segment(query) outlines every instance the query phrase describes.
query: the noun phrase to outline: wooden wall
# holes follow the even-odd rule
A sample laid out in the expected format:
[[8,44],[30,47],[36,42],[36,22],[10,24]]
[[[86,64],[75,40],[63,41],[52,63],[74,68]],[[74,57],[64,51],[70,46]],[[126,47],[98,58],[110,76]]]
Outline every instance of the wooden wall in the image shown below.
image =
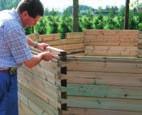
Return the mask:
[[91,56],[84,56],[86,57],[78,56],[68,56],[66,64],[67,68],[67,74],[62,76],[62,78],[67,79],[67,87],[62,89],[62,90],[67,92],[67,101],[66,99],[68,110],[63,112],[63,115],[118,115],[141,115],[142,113],[142,63],[142,59],[134,58],[108,58]]
[[96,30],[92,29],[90,30],[86,30],[83,32],[77,32],[67,33],[65,39],[60,39],[60,34],[42,35],[30,35],[32,39],[33,39],[40,42],[45,42],[54,47],[59,48],[64,50],[70,54],[72,53],[75,54],[86,55],[99,56],[103,56],[128,57],[137,57],[135,56],[141,57],[142,55],[142,50],[141,52],[142,46],[142,32],[141,32],[137,30]]
[[85,53],[86,55],[105,56],[136,56],[137,54],[138,49],[139,31],[135,30],[86,30],[84,33],[85,38],[84,42],[85,46]]
[[84,53],[84,33],[80,32],[71,32],[73,33],[68,33],[66,34],[66,38],[64,39],[60,39],[60,34],[44,35],[39,35],[41,36],[35,35],[31,35],[30,37],[34,40],[41,42],[45,42],[54,47],[64,50],[69,54],[73,53],[73,54],[77,53],[75,54],[80,54]]
[[[134,30],[87,30],[81,33],[68,33],[65,39],[60,39],[59,34],[55,34],[47,36],[44,35],[40,36],[31,35],[31,38],[37,41],[41,42],[45,42],[54,47],[62,49],[58,50],[53,52],[59,56],[56,59],[50,62],[43,62],[36,67],[31,70],[28,69],[23,66],[19,71],[19,95],[20,115],[86,115],[142,115],[142,55],[141,51],[142,47],[142,33],[138,31]],[[65,50],[66,52],[62,51]]]
[[[31,69],[26,68],[28,67],[23,66],[18,70],[18,74],[19,90],[19,103],[20,115],[60,115],[62,110],[62,109],[66,109],[66,107],[64,103],[62,103],[61,99],[65,97],[62,95],[65,93],[61,91],[61,87],[64,87],[64,79],[60,80],[60,75],[65,74],[64,71],[64,65],[63,67],[60,63],[59,65],[59,60],[64,60],[64,54],[63,50],[54,51],[50,51],[60,55],[51,61],[47,62],[43,61],[37,66]],[[36,53],[34,49],[34,53]],[[59,51],[60,51],[62,52],[58,52]]]

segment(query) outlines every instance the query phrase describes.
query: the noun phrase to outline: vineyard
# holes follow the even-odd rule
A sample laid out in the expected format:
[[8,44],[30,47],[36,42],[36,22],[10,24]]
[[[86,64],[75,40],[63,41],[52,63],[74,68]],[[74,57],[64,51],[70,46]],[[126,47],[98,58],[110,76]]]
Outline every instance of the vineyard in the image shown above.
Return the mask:
[[[99,7],[98,9],[95,9],[89,6],[85,5],[79,5],[79,13],[78,11],[79,17],[79,31],[81,32],[86,29],[105,29],[105,30],[109,29],[113,30],[114,29],[124,29],[125,13],[126,6],[122,6],[118,8],[119,7],[114,6],[110,7],[111,6],[107,6],[104,8]],[[74,31],[73,30],[73,6],[68,6],[65,10],[61,12],[57,10],[52,9],[52,10],[47,9],[49,8],[45,8],[45,11],[44,16],[37,25],[31,28],[26,28],[26,34],[36,33],[41,34],[45,34],[60,33],[64,36],[65,33]],[[141,31],[142,29],[142,3],[139,2],[139,0],[135,0],[135,3],[134,1],[130,1],[130,6],[135,6],[132,8],[130,8],[129,13],[129,29],[136,29]],[[1,0],[0,3],[0,10],[9,9],[10,9],[17,6],[17,5],[20,0]]]
[[[72,16],[55,16],[51,15],[49,16],[45,16],[39,21],[37,25],[31,28],[27,28],[26,31],[27,34],[35,33],[44,34],[59,33],[63,33],[72,32],[72,26],[73,20]],[[124,27],[124,16],[118,16],[111,14],[104,16],[106,15],[93,15],[89,14],[87,15],[83,15],[79,17],[79,30],[80,32],[86,29],[106,29],[104,30],[111,29],[123,29]],[[129,29],[135,29],[142,30],[142,14],[136,14],[138,15],[131,14],[129,21]]]

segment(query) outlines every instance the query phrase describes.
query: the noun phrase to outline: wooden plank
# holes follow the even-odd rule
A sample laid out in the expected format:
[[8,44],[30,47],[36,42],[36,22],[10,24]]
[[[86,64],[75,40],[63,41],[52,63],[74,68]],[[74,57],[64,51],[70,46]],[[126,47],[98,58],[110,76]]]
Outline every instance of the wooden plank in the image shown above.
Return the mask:
[[[48,82],[44,82],[43,80],[35,78],[36,77],[25,76],[23,75],[20,80],[19,83],[20,83],[25,86],[27,86],[30,90],[31,88],[33,92],[38,94],[38,93],[42,95],[43,93],[43,98],[44,96],[46,100],[46,98],[52,101],[54,100],[55,101],[56,99],[56,102],[59,98],[60,92],[59,88],[54,86],[54,85],[49,84]],[[53,98],[55,99],[52,99]]]
[[21,95],[22,99],[21,97],[20,103],[21,105],[21,103],[24,104],[24,108],[27,108],[28,110],[23,112],[25,113],[23,114],[21,110],[21,113],[24,115],[32,115],[27,113],[30,113],[28,111],[32,112],[34,115],[42,115],[46,113],[46,115],[50,114],[53,115],[53,112],[49,109],[47,107],[46,111],[41,108],[36,104],[29,99],[28,100],[28,105],[26,104],[25,103],[23,99],[23,97],[26,98],[28,98],[23,95]]
[[66,52],[71,50],[72,51],[74,49],[84,49],[84,44],[82,43],[78,43],[80,44],[68,44],[55,46],[53,47],[57,47],[56,48],[65,50]]
[[87,61],[91,61],[95,62],[93,61],[104,62],[116,62],[131,63],[135,63],[139,64],[137,63],[142,63],[142,58],[132,57],[126,57],[128,56],[124,57],[120,57],[106,56],[79,56],[73,55],[68,55],[67,57],[69,62],[70,61],[74,61],[72,60],[80,61],[84,61],[89,62]]
[[57,87],[56,90],[53,86],[53,88],[48,86],[49,85],[43,84],[38,80],[31,79],[31,81],[30,78],[30,77],[25,78],[28,79],[30,80],[27,80],[24,79],[21,81],[18,82],[23,84],[20,84],[22,88],[24,86],[26,87],[30,90],[36,95],[40,97],[44,100],[50,104],[54,106],[58,106],[58,102],[60,101],[60,95],[61,93],[58,89]]
[[44,35],[39,35],[39,38],[40,42],[47,42],[48,41],[60,39],[60,34],[58,33],[54,34]]
[[71,32],[66,34],[66,39],[71,39],[75,38],[79,39],[84,37],[84,33],[82,32]]
[[49,102],[50,103],[54,105],[56,105],[56,100],[57,102],[60,96],[60,91],[58,87],[57,88],[56,84],[51,84],[50,82],[40,79],[40,78],[38,75],[37,77],[30,75],[32,76],[26,76],[25,74],[21,74],[21,77],[18,79],[19,83],[23,83],[21,84],[32,90],[32,92],[36,94],[37,95],[38,95],[44,99],[44,100]]
[[35,113],[31,110],[22,102],[20,102],[19,107],[20,108],[19,113],[21,115],[36,115],[36,113]]
[[111,110],[97,109],[93,109],[79,108],[68,108],[68,111],[63,111],[62,115],[141,115],[142,113],[142,112],[137,112],[123,111],[117,111]]
[[91,46],[86,46],[85,49],[85,53],[86,55],[90,55],[94,56],[92,55],[97,56],[119,56],[117,57],[122,56],[124,57],[125,56],[133,56],[133,57],[137,55],[137,51],[138,51],[137,47],[133,46],[128,47],[130,46],[93,46],[89,45]]
[[119,98],[123,99],[121,98],[128,99],[141,99],[142,101],[142,94],[141,90],[142,91],[141,87],[137,87],[117,86],[101,85],[96,85],[80,84],[68,84],[67,87],[62,89],[63,91],[67,91],[68,96],[74,96],[79,97],[77,96],[92,97],[100,97],[104,98],[102,97],[109,98]]
[[104,36],[108,35],[117,36],[117,35],[122,36],[129,36],[127,35],[132,36],[137,36],[139,32],[138,30],[102,30],[88,29],[90,30],[86,30],[84,31],[85,35],[106,35]]
[[67,75],[62,75],[61,79],[67,79],[68,83],[83,84],[98,84],[109,85],[126,86],[142,86],[142,74],[130,73],[120,73],[114,72],[116,73],[110,72],[92,72],[76,71],[67,71]]
[[71,44],[76,44],[83,43],[83,39],[79,38],[74,38],[70,39],[60,39],[52,41],[49,41],[48,44],[52,46],[64,45]]
[[117,35],[119,32],[119,30],[112,30],[114,31],[110,30],[105,30],[107,31],[103,30],[99,30],[89,29],[84,31],[85,36],[88,35],[105,35],[103,34],[108,35]]
[[[23,70],[23,69],[28,72],[28,71],[33,74],[35,75],[38,74],[39,76],[39,73],[41,77],[45,75],[46,76],[48,76],[49,73],[48,72],[52,73],[50,74],[53,78],[54,76],[54,80],[57,76],[55,76],[59,73],[60,67],[57,61],[53,62],[55,61],[51,61],[47,62],[43,61],[39,64],[37,64],[39,65],[35,67],[30,69],[24,66],[23,65],[21,69]],[[43,79],[45,79],[44,76]]]
[[104,58],[104,62],[97,61],[93,60],[95,61],[89,61],[89,59],[85,61],[86,60],[82,61],[78,59],[77,61],[77,58],[74,58],[74,60],[69,60],[66,65],[67,65],[68,71],[87,71],[85,72],[89,71],[88,72],[94,71],[92,72],[109,72],[124,73],[142,73],[142,69],[141,67],[142,63],[133,63],[137,61],[135,61],[131,63],[124,63],[124,60],[123,62],[119,62],[115,61],[117,62],[111,61],[113,62],[107,62]]
[[68,55],[72,54],[77,55],[84,55],[84,48],[80,48],[76,49],[68,50],[67,53]]
[[60,39],[60,34],[57,33],[57,34],[43,35],[35,34],[31,34],[27,36],[31,38],[35,41],[44,42],[45,42],[53,40]]
[[[53,60],[58,61],[56,59],[60,58],[57,56],[62,52],[64,52],[64,50],[50,46],[49,46],[46,48],[48,52],[49,50],[55,57],[55,59],[51,60],[52,62]],[[41,52],[43,52],[35,48],[31,47],[32,53],[35,55]],[[44,60],[44,62],[45,62],[45,61]]]
[[[33,91],[31,93],[33,93],[33,96],[35,96],[41,98],[41,100],[48,104],[49,105],[55,108],[56,109],[60,107],[60,104],[59,101],[57,101],[57,99],[54,100],[54,97],[50,97],[47,95],[45,93],[37,91],[35,89],[30,89],[29,87],[28,90]],[[22,88],[25,87],[25,85],[22,85],[21,89]],[[39,94],[39,93],[41,93]],[[36,91],[36,92],[35,92]],[[29,94],[30,95],[30,94]],[[52,98],[53,98],[53,99]],[[37,103],[38,104],[38,103]]]
[[110,42],[111,43],[112,42],[113,44],[114,41],[119,43],[124,42],[125,43],[126,42],[130,43],[128,42],[132,43],[132,42],[136,43],[137,42],[138,44],[138,39],[137,35],[132,36],[130,35],[125,36],[115,35],[116,36],[110,35],[87,35],[85,41],[84,39],[85,43],[88,42],[92,42],[90,41],[95,42],[103,42],[101,43],[106,42]]
[[[93,40],[95,41],[89,40],[91,41],[87,40],[89,41],[85,42],[85,45],[88,46],[92,45],[93,46],[110,46],[115,47],[119,46],[124,47],[129,47],[127,46],[131,47],[129,46],[133,47],[131,46],[137,46],[138,44],[139,43],[135,41],[135,42],[132,41],[131,43],[130,41],[128,42],[114,41],[109,42],[111,41],[102,41],[104,42]],[[94,47],[94,49],[95,49],[95,48]]]
[[102,98],[95,98],[79,97],[71,97],[69,95],[67,100],[66,100],[68,107],[84,108],[87,108],[92,109],[90,108],[94,109],[92,108],[99,109],[105,109],[120,110],[133,111],[142,112],[142,100],[132,100],[122,99],[118,99]]
[[[32,76],[34,76],[38,78],[38,77],[46,82],[48,82],[48,84],[56,85],[54,86],[60,85],[60,84],[57,78],[58,78],[57,74],[53,73],[51,73],[48,69],[47,71],[43,69],[36,69],[39,68],[38,66],[32,70],[28,69],[23,67],[19,69],[18,74],[20,75],[18,76],[22,76],[20,77],[19,77],[19,81],[22,80],[22,77],[23,76],[27,75],[28,76],[32,78]],[[26,81],[26,78],[25,79]],[[27,80],[28,82],[28,79]]]
[[30,103],[31,102],[33,102],[36,106],[37,104],[39,108],[43,108],[41,109],[48,113],[50,110],[51,114],[49,115],[58,115],[58,111],[59,113],[58,109],[55,108],[46,101],[45,101],[40,97],[31,92],[31,90],[27,89],[27,88],[22,86],[21,90],[20,88],[20,93],[29,99],[30,101],[29,104],[30,107],[34,109],[34,108]]

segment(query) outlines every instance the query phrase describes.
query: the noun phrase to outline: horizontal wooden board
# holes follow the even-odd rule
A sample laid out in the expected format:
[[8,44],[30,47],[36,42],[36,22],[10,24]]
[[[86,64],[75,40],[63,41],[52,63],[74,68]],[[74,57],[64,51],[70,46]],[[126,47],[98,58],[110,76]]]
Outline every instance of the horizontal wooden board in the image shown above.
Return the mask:
[[73,59],[75,60],[69,60],[66,64],[66,65],[68,69],[68,71],[84,71],[88,72],[86,71],[91,72],[91,71],[98,72],[110,72],[125,73],[142,73],[142,63],[137,63],[136,60],[134,61],[131,60],[131,62],[126,62],[130,60],[127,60],[124,64],[124,59],[123,62],[117,61],[117,60],[110,62],[107,61],[107,58],[106,60],[104,59],[103,61],[103,58],[101,63],[101,59],[97,61],[96,62],[94,57],[94,61],[90,61],[89,59],[85,61],[86,60],[82,60],[82,61],[78,58],[79,59],[75,58]]
[[23,98],[26,98],[24,95],[21,95],[21,99],[20,97],[21,101],[20,99],[20,104],[23,104],[22,108],[19,109],[23,109],[21,110],[26,109],[27,109],[27,111],[23,111],[19,112],[22,114],[19,115],[23,114],[24,115],[27,115],[25,114],[32,115],[27,113],[31,112],[29,113],[31,113],[32,111],[33,115],[49,115],[47,114],[53,115],[53,114],[52,110],[49,109],[50,107],[46,109],[46,111],[37,104],[34,103],[36,102],[31,101],[31,100],[27,98],[27,99],[28,99],[28,105],[24,103],[26,102],[23,101]]
[[66,33],[66,39],[79,38],[77,39],[82,38],[84,37],[84,33],[82,32],[69,32],[71,33]]
[[72,51],[77,49],[81,49],[84,50],[84,44],[82,43],[78,43],[80,44],[68,44],[55,46],[54,47],[64,50],[67,52],[71,50]]
[[45,81],[40,79],[33,76],[34,77],[28,76],[22,75],[22,76],[19,81],[19,83],[20,83],[25,86],[27,86],[30,90],[31,88],[34,93],[40,94],[42,95],[43,93],[43,98],[44,98],[51,101],[51,100],[54,101],[52,100],[56,101],[55,100],[57,101],[58,100],[60,95],[60,91],[58,87],[53,84],[51,84]]
[[36,115],[36,113],[35,113],[27,106],[21,101],[20,100],[19,109],[20,107],[19,114],[22,115]]
[[60,34],[58,33],[56,34],[43,35],[35,34],[31,34],[27,36],[31,38],[35,41],[42,42],[45,42],[55,40],[60,39]]
[[128,99],[138,99],[142,100],[142,89],[141,89],[142,87],[132,87],[122,86],[118,86],[102,85],[96,85],[80,84],[69,84],[68,83],[67,88],[64,88],[61,90],[66,91],[68,96],[75,96],[79,97],[77,96],[92,97],[99,97],[112,98],[123,99],[121,98]]
[[102,29],[98,30],[94,29],[88,29],[90,30],[85,30],[84,34],[87,35],[105,35],[106,37],[106,35],[119,36],[117,35],[122,36],[129,36],[127,35],[132,36],[138,36],[139,32],[138,30],[100,30]]
[[101,98],[95,98],[79,97],[69,97],[69,95],[67,100],[66,100],[68,107],[82,108],[97,109],[107,109],[118,110],[133,111],[142,112],[142,100],[133,100],[121,99]]
[[[48,84],[52,84],[56,86],[61,84],[60,83],[58,79],[58,77],[59,77],[57,73],[59,72],[51,73],[53,72],[49,70],[51,69],[47,70],[49,69],[46,70],[41,68],[37,66],[38,67],[36,67],[32,69],[28,69],[24,67],[20,68],[18,72],[19,76],[23,76],[28,75],[26,76],[33,77],[38,78],[38,77],[44,81],[50,83]],[[19,81],[21,78],[22,77],[19,77]]]
[[83,43],[83,39],[79,38],[73,38],[71,39],[60,39],[48,42],[48,44],[52,46],[63,45],[72,44],[76,44]]
[[113,72],[115,73],[111,72],[93,72],[77,71],[67,71],[67,75],[62,75],[61,79],[67,79],[67,81],[68,83],[81,84],[101,85],[109,85],[126,86],[135,86],[133,87],[140,86],[141,88],[142,84],[142,74],[130,73],[125,73]]
[[[29,107],[33,108],[34,109],[34,106],[30,103],[34,103],[34,105],[40,107],[38,108],[42,108],[42,110],[48,113],[49,111],[53,114],[50,115],[58,115],[58,112],[60,111],[58,111],[60,107],[57,109],[53,107],[55,106],[50,105],[48,102],[44,101],[41,97],[36,95],[32,92],[30,92],[32,91],[26,88],[27,87],[22,86],[20,90],[20,95],[21,95],[27,98],[28,100]],[[36,109],[34,110],[32,111],[36,111]]]
[[142,112],[137,112],[123,111],[118,111],[110,110],[98,109],[94,109],[80,108],[68,108],[68,110],[67,111],[63,111],[62,115],[141,115],[142,113]]
[[93,46],[89,45],[91,46],[85,46],[85,55],[100,56],[116,56],[114,57],[119,56],[117,57],[122,56],[124,57],[125,56],[133,57],[131,56],[135,57],[138,53],[137,52],[138,50],[136,46],[129,46],[131,47],[127,46]]
[[[61,101],[54,96],[55,95],[51,96],[50,95],[45,93],[41,91],[39,91],[39,89],[32,88],[28,87],[24,84],[22,84],[20,89],[23,89],[23,87],[27,87],[27,90],[30,91],[32,92],[30,93],[34,94],[32,95],[41,99],[41,101],[43,101],[56,109],[60,107],[60,102],[58,101]],[[20,91],[20,93],[21,93],[21,92]],[[29,95],[30,95],[30,94],[29,93]]]

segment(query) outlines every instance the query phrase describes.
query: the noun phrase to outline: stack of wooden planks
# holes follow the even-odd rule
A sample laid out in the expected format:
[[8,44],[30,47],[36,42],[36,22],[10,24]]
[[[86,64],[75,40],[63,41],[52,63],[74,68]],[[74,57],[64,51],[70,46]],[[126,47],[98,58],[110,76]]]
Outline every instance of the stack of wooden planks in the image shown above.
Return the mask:
[[[50,47],[51,48],[48,48],[50,51],[59,56],[54,59],[53,60],[48,62],[42,61],[38,66],[33,68],[34,69],[29,69],[24,66],[23,66],[19,69],[18,73],[19,79],[18,77],[19,87],[19,101],[20,111],[20,115],[58,115],[62,112],[60,111],[65,108],[65,104],[61,102],[61,99],[65,97],[62,96],[64,92],[61,91],[61,87],[62,87],[64,80],[60,80],[60,75],[65,73],[64,72],[63,69],[65,68],[60,65],[58,60],[64,60],[64,51],[62,50]],[[38,51],[33,49],[33,51],[34,53],[38,53]]]
[[[19,71],[19,95],[20,115],[142,115],[142,51],[142,33],[136,30],[87,30],[81,33],[67,33],[66,39],[59,39],[59,34],[48,35],[49,37],[43,35],[36,38],[36,41],[45,42],[54,47],[55,48],[50,47],[47,49],[55,54],[57,58],[49,62],[42,62],[36,67],[30,70],[23,66]],[[32,49],[33,53],[37,53],[39,50]],[[31,36],[33,40],[36,37]]]
[[139,31],[135,30],[86,30],[84,33],[85,54],[87,55],[102,56],[136,56],[137,54],[138,49]]
[[67,87],[62,89],[62,90],[67,92],[67,100],[64,101],[67,102],[68,111],[63,111],[63,115],[114,115],[141,115],[142,113],[142,88],[141,90],[142,84],[142,59],[134,58],[122,58],[106,57],[84,56],[86,57],[80,56],[73,56],[73,55],[67,57],[66,65],[67,69],[67,74],[62,76],[63,79],[67,79]]
[[39,35],[41,36],[36,35],[32,35],[30,36],[33,40],[37,40],[39,42],[43,42],[47,43],[53,47],[58,48],[64,50],[69,54],[73,53],[73,54],[77,53],[75,54],[84,54],[84,33],[80,32],[71,32],[73,33],[68,33],[66,34],[66,38],[64,39],[60,39],[60,34],[46,35]]

